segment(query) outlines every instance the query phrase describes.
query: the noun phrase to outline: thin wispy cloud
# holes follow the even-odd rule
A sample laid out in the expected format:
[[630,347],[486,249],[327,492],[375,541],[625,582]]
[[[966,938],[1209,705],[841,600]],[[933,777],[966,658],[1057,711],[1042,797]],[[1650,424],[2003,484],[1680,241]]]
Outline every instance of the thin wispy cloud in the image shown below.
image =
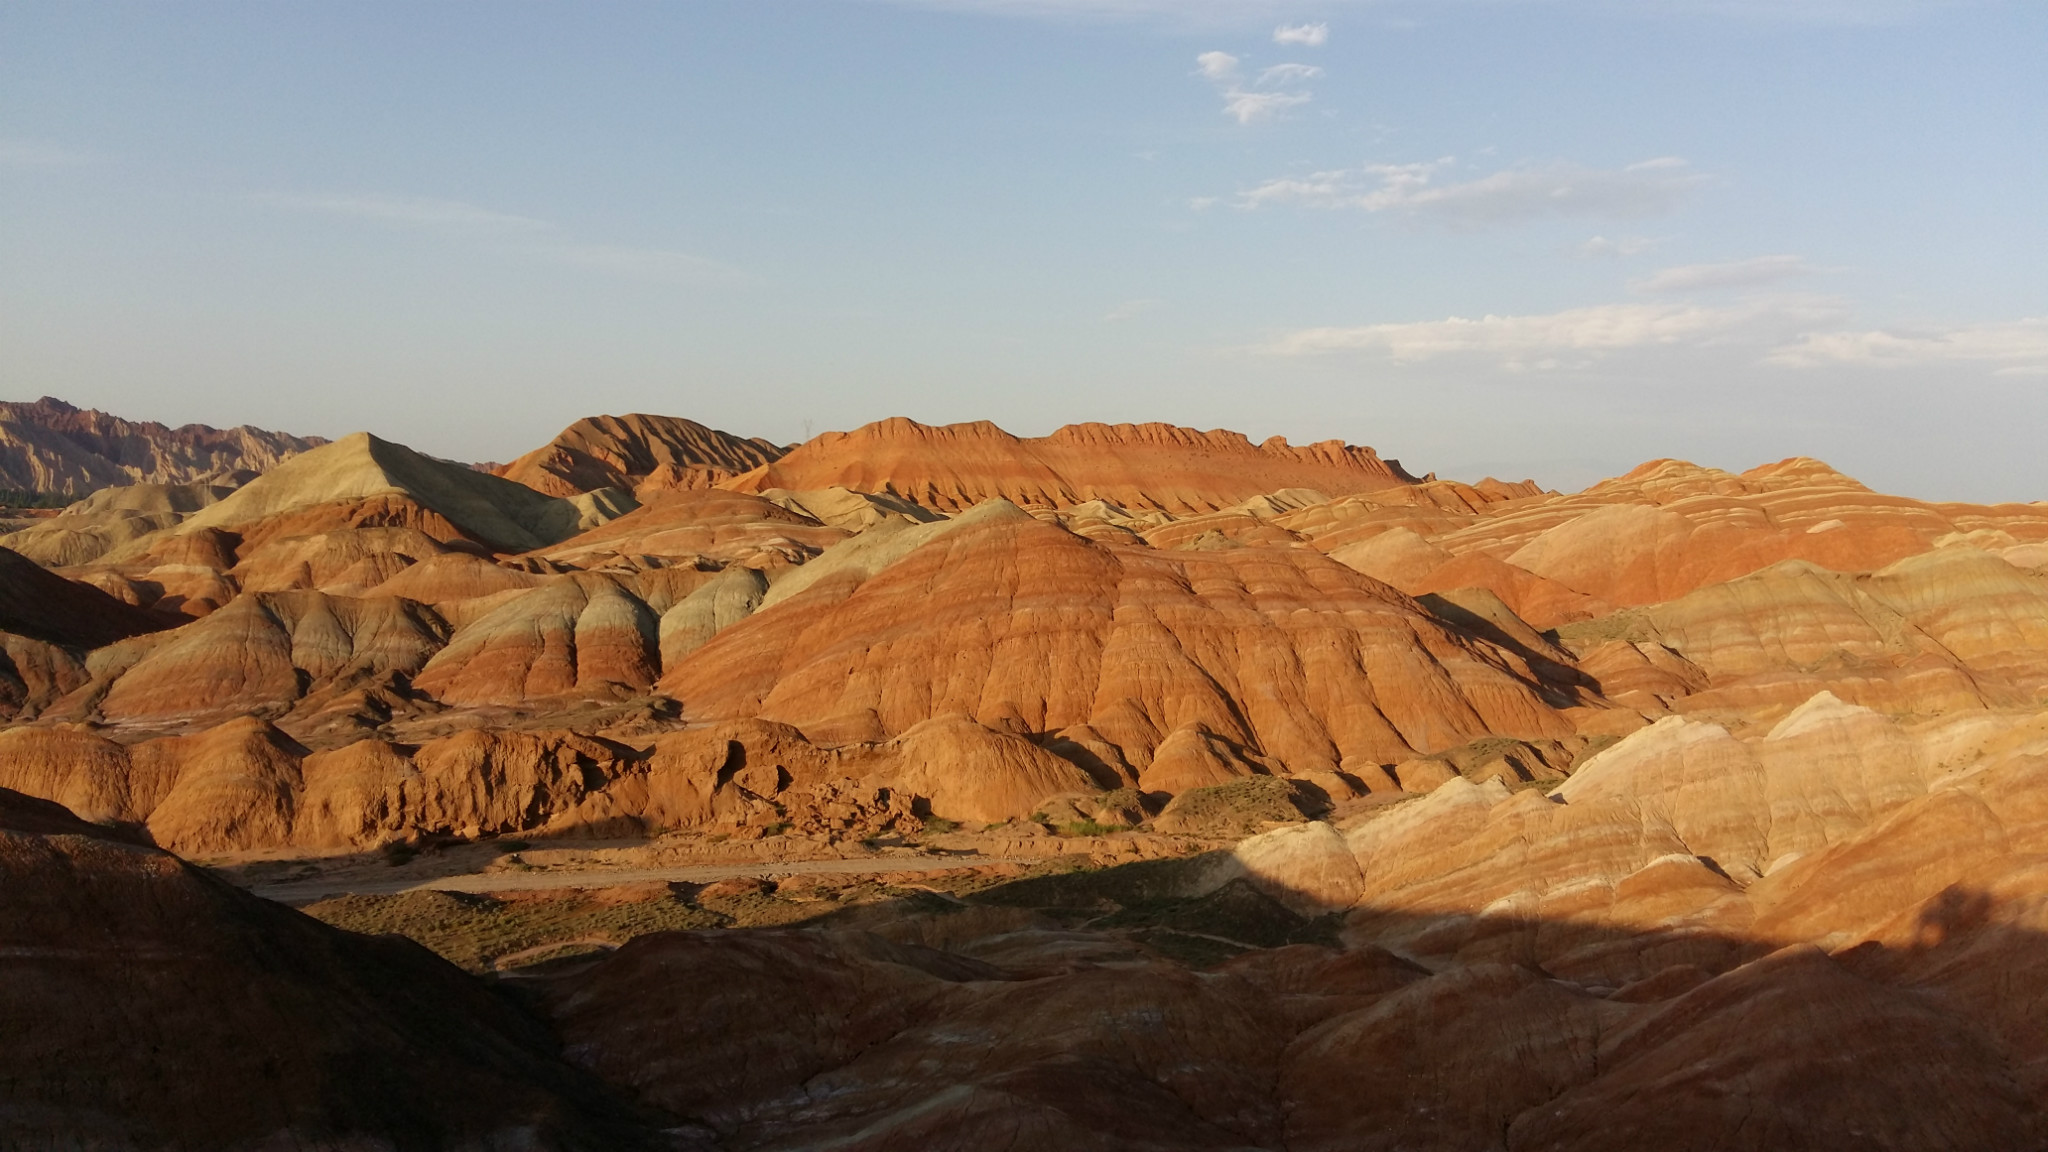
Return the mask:
[[[1861,26],[1899,24],[1986,5],[1992,0],[1435,0],[1435,8],[1542,7],[1628,19],[1706,19],[1768,25],[1822,25]],[[1267,23],[1301,7],[1295,0],[880,0],[899,6],[1017,18],[1092,23],[1159,23],[1181,28],[1212,29],[1245,28]],[[1283,33],[1328,36],[1325,24],[1283,25],[1275,31],[1276,42],[1313,46],[1323,41],[1279,39]],[[1326,0],[1318,6],[1326,9],[1383,7],[1383,0]]]
[[1281,357],[1370,352],[1402,365],[1451,356],[1484,356],[1511,368],[1573,366],[1607,353],[1635,349],[1727,343],[1768,344],[1795,337],[1803,329],[1840,321],[1843,308],[1833,301],[1780,300],[1721,307],[1684,303],[1653,304],[1645,303],[1606,304],[1541,314],[1455,317],[1429,321],[1309,328],[1286,334],[1263,349]]
[[290,209],[414,229],[478,245],[491,251],[624,277],[678,283],[733,278],[737,271],[719,262],[685,252],[651,247],[589,242],[570,237],[550,221],[455,200],[370,194],[270,194],[253,197],[259,202]]
[[1505,169],[1472,179],[1444,181],[1440,178],[1456,166],[1449,157],[1437,161],[1396,165],[1375,164],[1270,180],[1240,194],[1234,202],[1239,209],[1254,210],[1277,206],[1403,214],[1432,220],[1460,229],[1560,217],[1645,217],[1667,212],[1707,179],[1678,158],[1656,158],[1618,169],[1600,169],[1562,162]]
[[402,197],[367,194],[263,194],[256,199],[283,207],[426,228],[478,231],[525,232],[548,230],[551,226],[538,218],[491,210],[461,201],[419,197]]
[[1104,323],[1119,323],[1132,320],[1156,309],[1162,304],[1161,300],[1154,298],[1139,298],[1120,303],[1112,308],[1101,317]]
[[1848,305],[1830,297],[1786,295],[1719,305],[1684,302],[1604,304],[1546,313],[1447,318],[1436,320],[1306,328],[1282,334],[1255,351],[1280,357],[1363,356],[1402,366],[1445,360],[1490,362],[1508,372],[1586,368],[1611,355],[1646,352],[1732,355],[1739,362],[1783,368],[1974,368],[1993,376],[2048,376],[2048,317],[1915,331],[1866,330],[1850,326]]
[[1876,330],[1811,333],[1772,354],[1769,362],[1796,367],[1835,365],[1894,367],[1946,364],[1993,365],[1995,375],[2048,375],[2048,317],[2032,317],[2011,321],[1918,332],[1901,332]]
[[1631,290],[1648,293],[1664,293],[1754,287],[1810,276],[1820,271],[1803,258],[1792,255],[1768,255],[1742,260],[1671,267],[1630,283]]
[[1271,86],[1302,82],[1319,77],[1324,73],[1320,67],[1295,63],[1283,63],[1263,69],[1257,81],[1261,86]]
[[1661,241],[1655,238],[1638,236],[1625,236],[1610,238],[1603,235],[1597,235],[1570,249],[1571,254],[1581,259],[1616,259],[1638,255],[1657,246]]
[[38,141],[18,139],[0,139],[0,168],[25,169],[53,169],[83,166],[102,162],[104,158],[94,153],[52,145]]
[[1248,125],[1270,119],[1284,110],[1311,102],[1313,95],[1298,86],[1323,73],[1318,67],[1296,63],[1283,63],[1265,68],[1248,88],[1245,84],[1240,57],[1216,49],[1196,56],[1197,73],[1216,87],[1223,100],[1223,113],[1241,124]]
[[1225,94],[1224,112],[1234,118],[1241,124],[1250,124],[1269,119],[1280,111],[1311,102],[1311,94],[1293,92],[1233,90]]
[[1319,47],[1327,43],[1329,36],[1329,26],[1325,23],[1307,23],[1298,25],[1282,25],[1274,30],[1273,41],[1278,44]]

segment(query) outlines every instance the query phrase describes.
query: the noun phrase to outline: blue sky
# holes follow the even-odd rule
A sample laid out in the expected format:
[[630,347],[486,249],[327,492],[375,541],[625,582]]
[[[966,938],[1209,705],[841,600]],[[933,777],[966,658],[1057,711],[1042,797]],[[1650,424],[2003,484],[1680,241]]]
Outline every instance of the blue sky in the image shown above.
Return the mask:
[[1930,498],[2048,500],[2048,4],[1921,0],[1361,0],[1282,4],[1245,0],[697,0],[619,4],[17,3],[0,8],[0,376],[11,399],[48,393],[138,417],[338,434],[365,427],[447,457],[508,459],[591,412],[662,411],[781,440],[897,414],[932,422],[987,418],[1027,435],[1079,420],[1161,420],[1308,441],[1339,436],[1449,476],[1511,475],[1569,488],[1667,454],[1736,469],[1798,453],[1819,456],[1881,488]]

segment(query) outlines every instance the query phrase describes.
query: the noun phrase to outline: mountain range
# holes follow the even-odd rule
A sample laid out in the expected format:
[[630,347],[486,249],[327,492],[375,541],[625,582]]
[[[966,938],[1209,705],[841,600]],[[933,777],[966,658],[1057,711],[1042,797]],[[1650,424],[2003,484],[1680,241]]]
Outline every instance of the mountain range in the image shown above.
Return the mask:
[[[2048,547],[2048,504],[1937,504],[1882,494],[1807,457],[1735,472],[1660,459],[1576,493],[1415,473],[1369,448],[1152,425],[1073,424],[1044,437],[894,418],[784,447],[669,416],[594,416],[493,471],[445,462],[365,432],[333,441],[127,423],[51,401],[5,406],[9,477],[91,495],[0,540],[0,1029],[0,1144],[102,1147],[1235,1148],[2025,1148],[2048,1143]],[[194,1068],[179,1052],[234,1053]]]

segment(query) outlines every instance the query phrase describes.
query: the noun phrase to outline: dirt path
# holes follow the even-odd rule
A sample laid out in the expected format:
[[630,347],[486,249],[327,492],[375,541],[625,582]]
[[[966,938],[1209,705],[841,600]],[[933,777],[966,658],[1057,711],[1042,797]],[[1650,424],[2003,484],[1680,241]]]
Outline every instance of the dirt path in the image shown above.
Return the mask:
[[946,858],[877,856],[864,858],[766,862],[739,862],[652,868],[560,868],[456,874],[425,879],[405,877],[395,879],[361,880],[341,876],[248,886],[253,894],[282,903],[301,905],[330,897],[353,894],[378,895],[420,890],[436,890],[474,893],[608,887],[658,881],[704,883],[743,877],[775,878],[815,874],[924,873],[995,865],[1040,863],[1043,858],[963,856]]

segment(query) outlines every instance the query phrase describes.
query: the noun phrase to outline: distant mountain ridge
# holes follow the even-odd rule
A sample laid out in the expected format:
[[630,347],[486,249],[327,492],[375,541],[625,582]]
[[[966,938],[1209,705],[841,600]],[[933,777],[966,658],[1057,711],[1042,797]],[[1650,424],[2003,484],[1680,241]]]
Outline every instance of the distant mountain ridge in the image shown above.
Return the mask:
[[1298,447],[1277,436],[1255,445],[1243,434],[1226,430],[1204,431],[1161,423],[1067,425],[1044,437],[1020,438],[987,421],[933,426],[896,416],[845,432],[826,432],[794,448],[775,461],[722,485],[740,491],[844,489],[892,494],[941,512],[961,511],[998,496],[1028,508],[1065,508],[1100,499],[1122,508],[1183,514],[1216,511],[1259,495],[1290,488],[1311,489],[1325,497],[1373,491],[1421,483],[1394,459],[1381,459],[1373,449],[1332,440]]
[[48,395],[33,402],[0,402],[0,489],[80,497],[102,488],[139,483],[184,484],[233,472],[262,472],[285,459],[327,443],[324,438],[296,436],[245,425],[223,430],[199,423],[173,428],[157,422],[129,421],[96,409],[83,409]]

